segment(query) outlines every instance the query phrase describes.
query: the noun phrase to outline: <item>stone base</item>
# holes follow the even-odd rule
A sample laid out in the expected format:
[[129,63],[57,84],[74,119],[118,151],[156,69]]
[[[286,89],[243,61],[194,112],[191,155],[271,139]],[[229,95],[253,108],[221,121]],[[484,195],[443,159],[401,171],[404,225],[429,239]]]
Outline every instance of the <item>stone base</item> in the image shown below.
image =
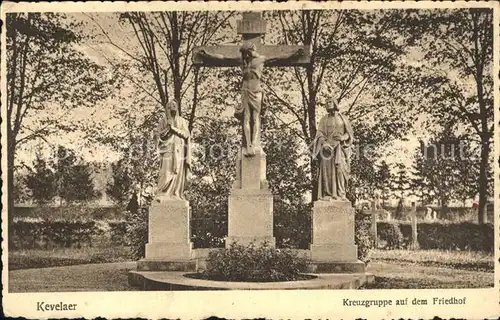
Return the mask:
[[257,246],[261,245],[265,242],[271,247],[275,247],[276,245],[276,241],[275,237],[227,237],[225,238],[226,248],[228,248],[233,243],[241,244],[242,245],[250,245],[248,244],[253,243]]
[[148,261],[152,259],[159,260],[189,260],[191,257],[192,244],[190,240],[190,213],[188,201],[182,200],[162,200],[161,202],[153,201],[149,211],[148,234],[148,242],[145,249],[145,257]]
[[247,244],[253,241],[260,242],[267,240],[271,246],[275,246],[275,240],[273,236],[273,196],[269,189],[232,189],[228,202],[228,235],[226,243],[227,248],[231,242],[237,241],[242,244]]
[[313,261],[330,262],[357,262],[357,247],[354,243],[354,209],[349,201],[325,201],[319,200],[314,203],[312,219],[313,230],[312,239],[312,243],[310,247],[311,253],[311,258]]
[[357,245],[345,244],[317,245],[311,244],[310,246],[311,256],[312,261],[320,261],[343,262],[357,262]]
[[239,282],[217,281],[203,280],[186,277],[186,272],[153,272],[131,271],[128,274],[129,284],[141,290],[158,291],[164,291],[168,290],[172,291],[195,290],[299,290],[303,290],[307,289],[316,290],[322,289],[326,290],[339,289],[355,289],[367,283],[374,282],[374,274],[366,273],[336,274],[316,274],[314,279],[297,281],[273,282]]
[[137,262],[137,270],[140,271],[190,271],[194,272],[198,270],[197,269],[196,261],[192,260],[191,261],[187,260],[170,261],[158,260],[152,260],[142,259]]
[[333,273],[337,274],[344,273],[365,273],[366,269],[364,262],[358,260],[357,262],[320,262],[322,261],[311,262],[308,267],[310,271],[308,272],[321,274],[326,273]]
[[175,260],[179,259],[184,260],[189,260],[191,257],[192,243],[182,243],[160,242],[156,242],[152,243],[147,243],[145,249],[145,253],[146,259],[165,260],[169,260],[173,259]]
[[239,151],[236,162],[236,178],[233,184],[233,189],[254,189],[252,190],[268,189],[268,184],[266,178],[266,155],[261,147],[256,147],[255,155],[250,157],[242,155],[244,154],[243,148]]

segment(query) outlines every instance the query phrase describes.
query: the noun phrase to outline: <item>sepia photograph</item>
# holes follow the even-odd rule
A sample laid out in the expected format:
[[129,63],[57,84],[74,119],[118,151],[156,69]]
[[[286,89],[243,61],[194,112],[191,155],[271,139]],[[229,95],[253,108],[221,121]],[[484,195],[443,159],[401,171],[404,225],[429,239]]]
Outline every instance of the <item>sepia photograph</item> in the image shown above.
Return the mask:
[[[205,318],[214,315],[236,318],[271,315],[249,312],[260,303],[270,304],[261,310],[274,310],[274,317],[297,317],[288,312],[302,306],[304,317],[367,317],[367,311],[377,312],[376,318],[429,315],[490,317],[500,315],[498,283],[498,215],[498,145],[499,6],[488,2],[445,4],[387,3],[260,3],[180,3],[173,4],[92,2],[51,4],[2,4],[2,244],[4,312],[9,316],[68,318],[77,316]],[[150,300],[134,307],[134,299]],[[153,307],[167,300],[169,308]],[[278,296],[291,297],[272,304]]]

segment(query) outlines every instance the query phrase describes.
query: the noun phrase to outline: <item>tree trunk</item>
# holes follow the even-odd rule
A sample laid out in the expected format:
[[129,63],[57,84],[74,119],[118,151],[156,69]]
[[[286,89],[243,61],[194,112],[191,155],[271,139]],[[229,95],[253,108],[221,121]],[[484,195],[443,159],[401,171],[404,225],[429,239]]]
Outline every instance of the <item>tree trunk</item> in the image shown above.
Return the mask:
[[11,249],[14,244],[11,230],[12,231],[14,216],[15,197],[13,192],[14,188],[14,176],[15,154],[15,143],[13,140],[13,136],[10,128],[7,128],[7,139],[8,143],[7,158],[7,187],[8,207],[7,211],[8,221],[7,235],[8,241],[8,248]]
[[488,176],[489,154],[490,151],[489,146],[489,140],[487,136],[486,138],[482,138],[481,151],[481,157],[479,179],[478,183],[479,189],[479,195],[478,218],[478,223],[483,224],[487,223],[487,209],[486,211],[488,196]]

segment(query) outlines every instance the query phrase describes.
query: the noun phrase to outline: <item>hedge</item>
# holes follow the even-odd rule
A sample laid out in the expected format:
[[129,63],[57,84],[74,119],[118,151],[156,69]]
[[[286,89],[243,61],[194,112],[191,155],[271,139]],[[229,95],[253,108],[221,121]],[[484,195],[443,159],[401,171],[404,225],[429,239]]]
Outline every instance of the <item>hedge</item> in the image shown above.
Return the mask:
[[123,210],[118,207],[110,206],[112,207],[93,207],[86,205],[70,205],[66,206],[14,206],[14,215],[15,219],[22,220],[29,218],[39,218],[45,220],[57,220],[66,221],[73,220],[80,221],[111,220],[121,220],[124,216]]
[[[461,250],[479,251],[493,253],[494,251],[494,228],[492,224],[477,224],[469,222],[454,223],[422,222],[417,224],[417,230],[418,234],[417,239],[421,249]],[[379,239],[387,242],[387,249],[398,248],[403,248],[407,247],[411,239],[411,225],[408,223],[399,223],[396,221],[384,222],[386,221],[377,222],[377,232]]]
[[27,249],[31,248],[55,246],[56,247],[81,247],[84,243],[92,247],[92,238],[99,233],[94,222],[67,222],[55,221],[51,222],[45,221],[15,221],[12,227],[12,234],[15,248]]
[[112,243],[124,245],[128,244],[126,235],[127,231],[127,222],[123,221],[100,221],[96,222],[92,221],[47,221],[43,220],[37,221],[30,221],[18,220],[13,223],[12,230],[14,249],[27,249],[38,248],[61,247],[72,247],[93,246],[93,242],[103,239]]

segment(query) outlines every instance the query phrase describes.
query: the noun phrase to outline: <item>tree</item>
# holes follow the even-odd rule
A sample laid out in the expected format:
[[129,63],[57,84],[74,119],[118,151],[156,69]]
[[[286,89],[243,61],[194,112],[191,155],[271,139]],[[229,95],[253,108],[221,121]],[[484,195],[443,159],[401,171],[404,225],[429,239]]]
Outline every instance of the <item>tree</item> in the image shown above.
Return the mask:
[[[427,176],[427,165],[425,157],[418,153],[414,160],[412,171],[412,177],[410,180],[410,186],[413,193],[420,198],[423,204],[431,202],[434,197],[434,195],[430,188],[429,183]],[[421,152],[422,147],[417,150]],[[421,146],[423,143],[421,141]]]
[[57,184],[56,177],[55,173],[45,159],[42,158],[38,153],[33,163],[33,169],[30,170],[25,179],[26,183],[26,187],[31,191],[31,197],[39,204],[43,204],[51,202],[57,194]]
[[[133,83],[163,108],[170,99],[175,98],[179,103],[179,115],[183,115],[188,121],[191,131],[195,120],[198,102],[204,96],[199,94],[198,86],[206,77],[209,70],[197,70],[192,63],[192,55],[194,47],[214,44],[218,44],[226,39],[227,35],[224,31],[229,27],[229,20],[234,14],[233,12],[211,11],[168,11],[166,12],[134,12],[122,13],[118,15],[119,20],[134,35],[132,39],[117,39],[110,34],[95,15],[88,16],[97,25],[106,42],[124,54],[129,59],[121,75]],[[102,54],[110,64],[117,66],[123,64],[113,58],[103,50],[96,47],[94,49]],[[139,81],[130,74],[141,73],[140,78],[146,81]],[[131,42],[137,45],[138,49],[131,47]],[[182,101],[190,101],[191,105],[186,104]]]
[[385,200],[386,202],[389,198],[389,194],[391,189],[391,185],[392,177],[390,166],[387,164],[385,160],[382,160],[378,166],[377,167],[376,175],[377,181],[377,189],[381,191],[381,193],[382,205],[385,206]]
[[125,203],[130,197],[130,193],[133,187],[133,183],[128,164],[125,159],[121,158],[116,162],[111,164],[112,170],[112,181],[107,182],[106,190],[106,194],[118,205],[123,207]]
[[423,59],[430,64],[429,68],[423,68],[422,84],[428,103],[422,103],[422,110],[431,114],[439,121],[445,118],[448,122],[461,124],[468,134],[472,142],[477,142],[481,147],[479,173],[477,178],[479,189],[479,198],[478,219],[480,224],[486,222],[486,206],[488,197],[489,181],[488,173],[491,167],[490,156],[494,128],[493,117],[493,9],[483,8],[465,8],[461,9],[434,10],[422,11],[408,19],[408,31],[421,35],[419,44],[425,53]]
[[[59,130],[72,130],[72,127],[64,126],[64,119],[70,109],[94,104],[108,95],[107,86],[109,78],[105,73],[105,68],[94,63],[74,47],[82,38],[73,31],[78,25],[59,13],[8,13],[6,17],[7,95],[6,121],[7,133],[7,170],[9,211],[8,216],[10,227],[13,220],[14,195],[12,193],[14,182],[14,174],[16,151],[21,145],[36,139],[45,140],[47,136]],[[42,112],[48,110],[52,108],[52,112]],[[54,108],[60,108],[56,113]]]
[[99,195],[94,188],[91,168],[89,164],[83,162],[83,160],[78,158],[72,150],[68,149],[63,146],[59,146],[57,152],[57,161],[54,165],[56,169],[56,176],[58,187],[58,194],[62,202],[63,199],[68,204],[77,201],[87,201],[95,198]]
[[478,158],[473,149],[465,138],[455,135],[450,126],[446,127],[433,138],[429,140],[428,146],[422,142],[415,158],[414,167],[415,169],[414,174],[415,178],[412,181],[414,188],[418,188],[422,197],[428,200],[438,199],[444,214],[444,212],[450,200],[461,200],[464,204],[467,199],[474,198],[478,191],[478,187],[476,181],[479,167]]
[[399,198],[404,198],[405,196],[405,192],[409,190],[409,185],[410,181],[407,168],[406,167],[403,163],[397,163],[395,166],[397,170],[393,177],[392,183],[393,187],[392,190],[395,191]]

